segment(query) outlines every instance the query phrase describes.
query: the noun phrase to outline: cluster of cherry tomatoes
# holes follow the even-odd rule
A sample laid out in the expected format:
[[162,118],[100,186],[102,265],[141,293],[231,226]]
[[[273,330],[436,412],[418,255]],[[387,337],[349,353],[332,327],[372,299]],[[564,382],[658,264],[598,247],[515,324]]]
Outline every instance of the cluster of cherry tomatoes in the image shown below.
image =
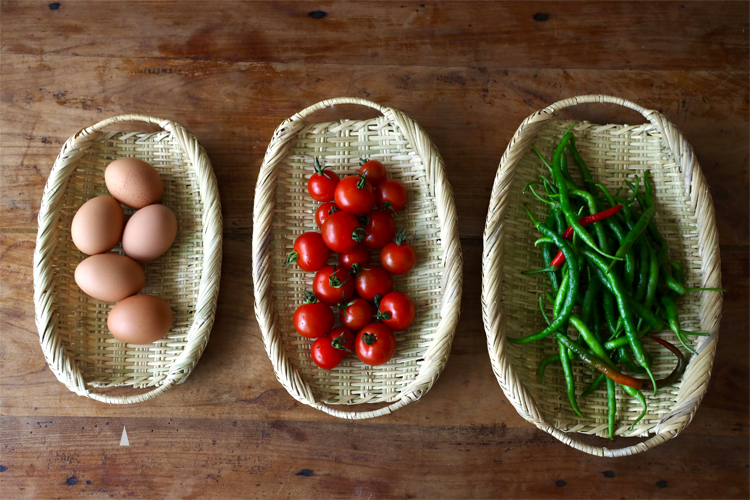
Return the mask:
[[[322,203],[316,211],[315,220],[321,231],[305,232],[295,240],[294,246],[286,261],[287,265],[295,261],[302,270],[316,273],[313,283],[313,292],[306,292],[304,303],[295,311],[293,319],[294,327],[300,335],[315,340],[311,348],[312,359],[320,368],[333,369],[352,351],[365,363],[373,366],[387,363],[395,353],[396,341],[393,331],[406,330],[414,321],[416,314],[415,304],[407,294],[394,292],[391,274],[406,274],[416,265],[417,257],[415,249],[405,241],[406,231],[397,233],[394,217],[407,203],[407,189],[401,181],[387,178],[385,166],[377,160],[362,160],[358,173],[341,179],[336,173],[322,166],[316,157],[315,171],[308,181],[308,191],[312,198]],[[380,250],[380,266],[370,264],[370,250]],[[331,306],[338,306],[342,327],[334,328],[335,317]],[[331,251],[338,253],[338,265],[328,265]]]

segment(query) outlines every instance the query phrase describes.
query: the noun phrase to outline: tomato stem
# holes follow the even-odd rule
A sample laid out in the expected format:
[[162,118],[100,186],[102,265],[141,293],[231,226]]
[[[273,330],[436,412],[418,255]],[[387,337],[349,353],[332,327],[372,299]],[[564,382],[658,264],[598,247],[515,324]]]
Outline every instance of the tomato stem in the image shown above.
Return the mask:
[[284,263],[285,266],[289,266],[291,264],[295,262],[299,259],[299,254],[297,251],[293,251],[288,254],[286,259]]
[[315,165],[314,166],[315,174],[322,176],[324,175],[324,170],[327,168],[331,168],[327,166],[321,166],[321,164],[318,157],[315,157],[314,160]]
[[303,304],[312,304],[317,303],[317,298],[315,294],[309,291],[305,291],[304,297]]
[[367,333],[363,334],[362,339],[363,340],[365,344],[369,346],[374,344],[376,340],[375,335],[371,333]]
[[337,337],[333,339],[331,344],[332,346],[333,347],[337,349],[346,351],[351,353],[353,351],[347,348],[344,344],[347,340],[344,333],[342,333]]
[[394,242],[399,246],[401,246],[404,242],[407,236],[407,234],[406,230],[401,230],[403,231],[398,232],[395,238],[394,237]]
[[358,173],[358,174],[360,178],[357,184],[357,189],[362,190],[366,187],[366,182],[367,174],[363,172]]
[[358,243],[362,241],[366,236],[367,234],[364,229],[360,227],[360,228],[355,229],[352,233],[352,239],[358,242]]

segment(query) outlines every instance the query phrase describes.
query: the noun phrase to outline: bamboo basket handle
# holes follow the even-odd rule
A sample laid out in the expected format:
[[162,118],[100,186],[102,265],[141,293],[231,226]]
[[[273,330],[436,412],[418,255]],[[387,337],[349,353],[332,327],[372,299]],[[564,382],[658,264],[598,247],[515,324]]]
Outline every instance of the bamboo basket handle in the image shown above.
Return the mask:
[[[691,209],[695,210],[701,230],[698,237],[698,245],[701,250],[703,275],[701,287],[721,288],[721,271],[718,239],[713,202],[693,149],[676,126],[660,112],[648,109],[622,98],[606,95],[586,95],[564,99],[536,112],[524,120],[503,154],[497,174],[498,179],[504,167],[514,169],[538,130],[564,108],[587,103],[608,103],[627,107],[641,114],[659,132],[679,167],[685,188],[691,199]],[[612,457],[629,456],[649,449],[677,436],[691,421],[707,389],[718,340],[718,328],[721,316],[722,299],[720,295],[701,293],[701,311],[708,311],[701,315],[701,328],[711,335],[702,339],[697,346],[698,354],[693,356],[688,365],[674,407],[656,426],[654,436],[638,444],[616,449],[589,445],[545,422],[532,397],[517,378],[507,359],[507,342],[505,330],[485,316],[485,327],[494,334],[500,327],[499,350],[504,366],[496,366],[495,356],[491,354],[494,371],[512,379],[511,385],[527,419],[569,446],[593,455]],[[494,216],[488,220],[485,230],[485,247],[496,245],[497,232],[508,202],[507,191],[512,180],[501,184],[496,177],[490,203]]]
[[263,333],[263,339],[279,380],[295,399],[336,417],[348,419],[365,419],[388,414],[418,399],[430,389],[442,370],[444,362],[450,351],[453,331],[460,312],[462,273],[462,260],[459,239],[456,235],[457,216],[454,203],[438,203],[438,215],[443,224],[441,233],[444,246],[443,307],[435,342],[424,356],[424,362],[415,379],[402,390],[400,399],[384,407],[370,411],[343,411],[317,401],[297,369],[286,360],[281,341],[272,301],[260,299],[270,291],[270,260],[263,256],[270,245],[270,230],[274,204],[271,186],[275,179],[275,168],[290,148],[291,138],[304,127],[304,119],[315,112],[337,104],[352,104],[365,106],[379,111],[384,117],[398,126],[406,138],[414,147],[425,167],[427,183],[435,190],[437,199],[452,199],[452,191],[444,173],[444,163],[437,150],[427,135],[416,122],[402,112],[365,99],[353,97],[340,97],[321,101],[302,110],[284,122],[277,128],[262,165],[256,194],[253,221],[254,228],[253,241],[253,275],[255,283],[263,291],[256,295],[256,317]]
[[[126,114],[111,117],[79,131],[64,144],[54,164],[46,185],[38,217],[39,230],[34,257],[34,288],[35,310],[41,309],[41,313],[35,313],[35,319],[47,362],[59,380],[64,380],[67,387],[77,394],[111,404],[127,404],[145,401],[153,398],[185,380],[204,350],[206,342],[195,342],[207,326],[210,330],[218,293],[219,274],[214,271],[221,267],[221,253],[214,250],[222,244],[222,224],[219,197],[214,174],[206,154],[195,137],[181,125],[173,121],[141,114]],[[204,256],[209,255],[210,259],[204,259],[204,273],[200,283],[195,317],[187,338],[187,346],[170,368],[163,383],[149,392],[130,396],[111,396],[95,392],[87,388],[80,369],[68,357],[58,336],[53,334],[57,326],[54,314],[53,278],[49,264],[57,244],[57,224],[68,179],[77,161],[96,140],[103,128],[113,124],[131,121],[140,121],[154,124],[173,135],[194,166],[201,188],[206,188],[203,215],[211,220],[204,220]]]

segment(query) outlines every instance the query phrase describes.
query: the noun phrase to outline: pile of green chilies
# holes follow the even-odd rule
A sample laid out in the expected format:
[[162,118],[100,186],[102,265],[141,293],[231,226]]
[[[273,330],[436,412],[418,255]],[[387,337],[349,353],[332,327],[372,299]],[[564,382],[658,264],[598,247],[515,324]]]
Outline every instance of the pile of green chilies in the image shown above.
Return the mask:
[[[669,258],[668,244],[653,222],[656,207],[648,169],[643,176],[644,193],[640,191],[638,177],[635,184],[626,182],[633,194],[626,199],[611,193],[594,179],[576,147],[574,134],[568,129],[555,150],[551,164],[534,148],[551,174],[525,186],[550,208],[546,222],[537,221],[527,207],[526,211],[542,237],[535,242],[535,246],[541,245],[544,267],[526,274],[542,272],[548,276],[553,293],[539,296],[540,309],[548,324],[544,330],[522,338],[509,340],[520,345],[554,336],[560,353],[541,361],[538,372],[540,382],[549,363],[560,362],[564,373],[567,395],[574,412],[583,417],[577,403],[572,361],[579,361],[599,374],[581,397],[586,397],[606,382],[609,438],[613,440],[616,415],[615,387],[618,383],[627,394],[642,403],[643,411],[631,425],[631,429],[647,414],[647,401],[640,389],[664,387],[674,384],[682,375],[687,365],[684,355],[678,348],[663,339],[650,337],[676,356],[677,364],[672,373],[664,379],[654,380],[650,356],[643,348],[642,339],[650,332],[672,330],[687,351],[694,352],[685,336],[707,334],[682,330],[676,303],[681,295],[698,290],[723,291],[719,289],[685,287],[681,265]],[[574,181],[567,167],[569,152],[583,177],[581,186]],[[546,317],[544,299],[552,303],[553,319]],[[645,373],[649,379],[632,377],[622,372],[621,367],[634,374]],[[578,334],[575,339],[567,334],[570,325]],[[544,196],[536,192],[535,186],[544,188]]]

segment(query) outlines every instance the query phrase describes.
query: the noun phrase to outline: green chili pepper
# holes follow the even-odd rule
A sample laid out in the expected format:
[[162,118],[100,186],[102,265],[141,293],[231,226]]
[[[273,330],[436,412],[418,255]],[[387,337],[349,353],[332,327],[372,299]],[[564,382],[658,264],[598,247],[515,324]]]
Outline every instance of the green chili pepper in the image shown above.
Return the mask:
[[614,440],[614,436],[616,419],[616,411],[617,406],[615,388],[615,382],[611,379],[607,377],[606,382],[608,409],[608,431],[610,440]]
[[582,175],[587,191],[593,194],[595,192],[596,184],[591,174],[589,169],[575,145],[575,139],[573,136],[568,144],[568,150],[572,153],[574,160]]
[[652,308],[656,297],[656,292],[658,288],[659,266],[659,262],[657,254],[653,250],[649,249],[649,276],[644,304],[645,308],[650,309]]
[[582,320],[574,315],[570,315],[570,322],[576,329],[583,338],[594,354],[603,360],[608,361],[610,360],[606,351],[586,325]]
[[685,348],[693,354],[697,354],[697,352],[688,345],[686,337],[682,333],[679,322],[679,318],[676,304],[669,296],[663,296],[659,299],[666,310],[670,327]]
[[[552,261],[554,248],[552,245],[546,244],[542,246],[542,250],[543,266],[546,266]],[[551,271],[547,273],[554,292],[557,293],[560,285],[560,278],[556,271]],[[546,223],[543,223],[546,227],[551,229],[549,223],[555,221],[554,216],[554,212],[559,212],[559,208],[553,207],[549,215]]]
[[645,298],[648,283],[650,260],[647,244],[640,238],[636,243],[638,254],[638,277],[636,289],[634,296],[634,299],[638,302],[643,302]]
[[[627,296],[618,275],[612,270],[607,273],[607,277],[613,291],[623,323],[625,333],[633,350],[636,360],[639,364],[645,368],[656,388],[655,380],[641,343],[638,337],[638,333],[633,318],[632,313],[627,301]],[[587,249],[583,249],[582,254],[592,263],[602,270],[606,272],[609,267],[604,259]]]
[[[610,332],[611,337],[615,336],[617,332],[617,315],[615,299],[611,292],[605,286],[602,290],[603,303],[605,319],[606,324]],[[602,280],[603,282],[607,280]]]
[[[625,260],[624,272],[623,274],[628,291],[632,290],[635,275],[636,261],[634,253],[630,250],[624,254]],[[612,218],[605,219],[605,223],[610,230],[614,233],[621,247],[628,234],[616,220],[612,220]]]
[[509,339],[511,342],[523,344],[539,340],[548,336],[562,326],[567,320],[574,306],[579,284],[579,270],[578,259],[570,244],[559,235],[545,226],[541,225],[533,216],[526,206],[527,213],[538,230],[545,236],[552,238],[555,243],[563,252],[566,258],[567,264],[567,275],[569,282],[569,288],[559,314],[553,320],[551,324],[540,332],[518,339]]
[[[567,348],[563,343],[559,341],[560,359],[562,365],[566,386],[566,391],[571,405],[577,415],[582,418],[584,417],[579,408],[576,400],[575,385],[575,381],[573,375],[571,362],[568,356]],[[559,332],[557,335],[562,336]]]
[[640,422],[646,414],[648,409],[647,402],[644,396],[640,391],[626,385],[622,385],[622,386],[626,393],[640,402],[643,407],[643,411],[635,421],[631,424],[630,429],[632,430],[636,424]]

